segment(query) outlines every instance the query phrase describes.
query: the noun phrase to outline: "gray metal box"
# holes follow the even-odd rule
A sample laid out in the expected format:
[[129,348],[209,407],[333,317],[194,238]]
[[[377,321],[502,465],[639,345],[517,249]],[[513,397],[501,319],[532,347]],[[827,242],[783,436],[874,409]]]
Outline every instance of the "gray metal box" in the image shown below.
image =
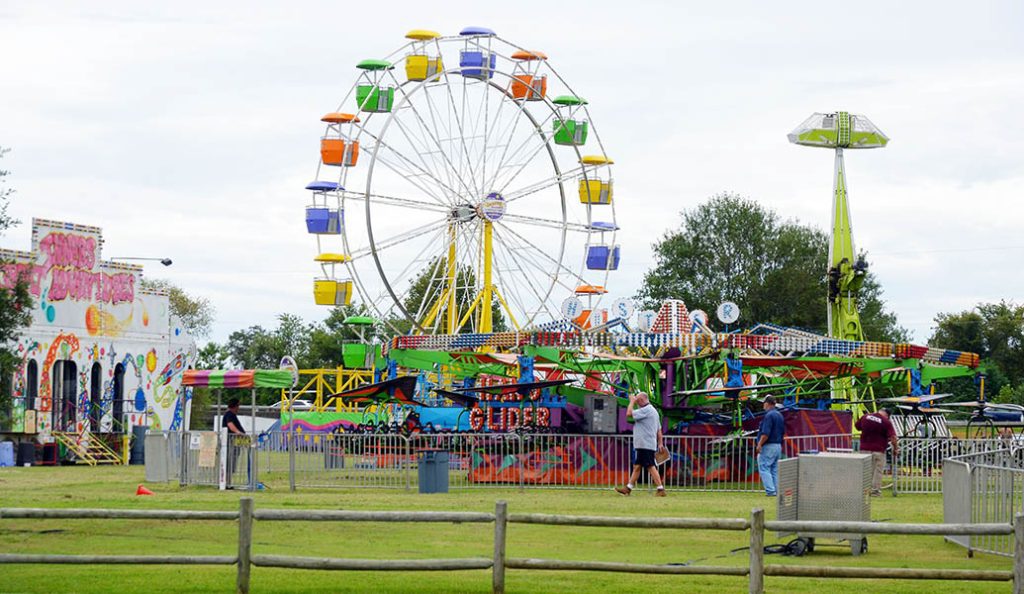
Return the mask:
[[584,401],[584,416],[585,430],[589,433],[617,433],[618,407],[616,398],[611,395],[586,395]]
[[777,487],[777,502],[778,508],[777,518],[781,521],[798,521],[799,489],[799,458],[789,458],[779,461],[779,483]]
[[872,459],[870,454],[826,452],[799,456],[799,490],[798,515],[800,520],[831,521],[870,521],[870,507],[869,498],[872,475]]
[[[870,454],[855,453],[825,452],[816,454],[802,454],[797,457],[780,461],[777,512],[778,519],[788,521],[870,521],[870,492],[872,476],[872,458]],[[815,538],[831,538],[849,540],[854,554],[860,554],[862,535],[831,533],[799,533],[798,537]]]

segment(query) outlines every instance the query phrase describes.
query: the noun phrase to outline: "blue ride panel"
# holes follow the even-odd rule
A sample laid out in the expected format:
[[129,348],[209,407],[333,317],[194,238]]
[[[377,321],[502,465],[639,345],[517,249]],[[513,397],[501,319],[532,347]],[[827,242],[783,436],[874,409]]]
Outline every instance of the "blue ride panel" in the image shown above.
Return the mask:
[[460,61],[461,73],[464,77],[475,78],[483,80],[492,78],[494,74],[494,70],[496,66],[496,54],[485,52],[478,50],[463,50],[460,55]]
[[588,246],[586,264],[588,270],[617,270],[619,265],[620,257],[620,246],[597,245]]

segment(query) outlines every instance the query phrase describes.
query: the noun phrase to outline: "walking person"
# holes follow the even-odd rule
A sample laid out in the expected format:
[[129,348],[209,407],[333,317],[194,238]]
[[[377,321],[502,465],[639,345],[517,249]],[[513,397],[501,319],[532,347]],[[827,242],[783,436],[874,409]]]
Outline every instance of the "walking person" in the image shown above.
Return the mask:
[[765,414],[760,425],[756,450],[759,472],[767,496],[773,497],[777,495],[778,481],[778,465],[782,452],[782,446],[785,430],[785,423],[781,413],[776,409],[776,400],[774,396],[770,395],[764,399]]
[[873,460],[873,472],[871,496],[881,496],[882,477],[886,459],[886,449],[891,443],[894,463],[898,454],[898,439],[894,428],[889,418],[888,410],[880,410],[880,411],[863,415],[855,423],[855,427],[861,432],[860,445],[860,451],[871,452]]
[[222,428],[226,428],[228,433],[228,444],[227,449],[228,453],[227,468],[227,484],[230,488],[231,480],[236,468],[242,445],[240,435],[245,435],[246,432],[237,415],[239,408],[240,401],[236,398],[232,398],[228,403],[228,409],[222,418]]
[[630,495],[640,474],[641,468],[646,468],[656,486],[655,496],[666,497],[666,492],[655,459],[656,451],[664,448],[664,444],[660,416],[657,410],[650,402],[647,394],[642,392],[634,395],[630,395],[626,415],[634,420],[633,434],[634,464],[627,485],[614,488],[619,493],[626,496]]

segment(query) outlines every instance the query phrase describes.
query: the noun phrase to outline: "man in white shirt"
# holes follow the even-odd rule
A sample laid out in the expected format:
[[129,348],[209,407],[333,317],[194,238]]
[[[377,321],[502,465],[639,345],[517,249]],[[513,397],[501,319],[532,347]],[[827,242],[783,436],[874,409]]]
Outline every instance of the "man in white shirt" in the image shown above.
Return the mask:
[[615,487],[617,492],[626,496],[630,495],[635,483],[638,479],[642,467],[646,468],[657,488],[654,496],[663,497],[667,496],[655,460],[655,452],[664,447],[660,416],[656,408],[650,403],[648,395],[642,392],[635,395],[630,395],[626,415],[634,420],[633,437],[633,444],[635,455],[634,465],[628,483],[623,487]]

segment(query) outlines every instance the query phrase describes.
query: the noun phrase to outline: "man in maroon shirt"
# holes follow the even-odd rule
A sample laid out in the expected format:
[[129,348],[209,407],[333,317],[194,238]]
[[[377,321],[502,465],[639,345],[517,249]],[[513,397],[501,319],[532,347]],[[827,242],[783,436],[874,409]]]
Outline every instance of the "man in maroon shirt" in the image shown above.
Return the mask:
[[894,466],[895,468],[898,452],[898,442],[894,427],[889,419],[888,411],[881,410],[877,412],[865,414],[856,421],[855,426],[861,432],[860,445],[860,451],[871,452],[873,460],[873,475],[871,496],[881,496],[881,489],[882,475],[885,463],[885,452],[889,442],[892,446]]

